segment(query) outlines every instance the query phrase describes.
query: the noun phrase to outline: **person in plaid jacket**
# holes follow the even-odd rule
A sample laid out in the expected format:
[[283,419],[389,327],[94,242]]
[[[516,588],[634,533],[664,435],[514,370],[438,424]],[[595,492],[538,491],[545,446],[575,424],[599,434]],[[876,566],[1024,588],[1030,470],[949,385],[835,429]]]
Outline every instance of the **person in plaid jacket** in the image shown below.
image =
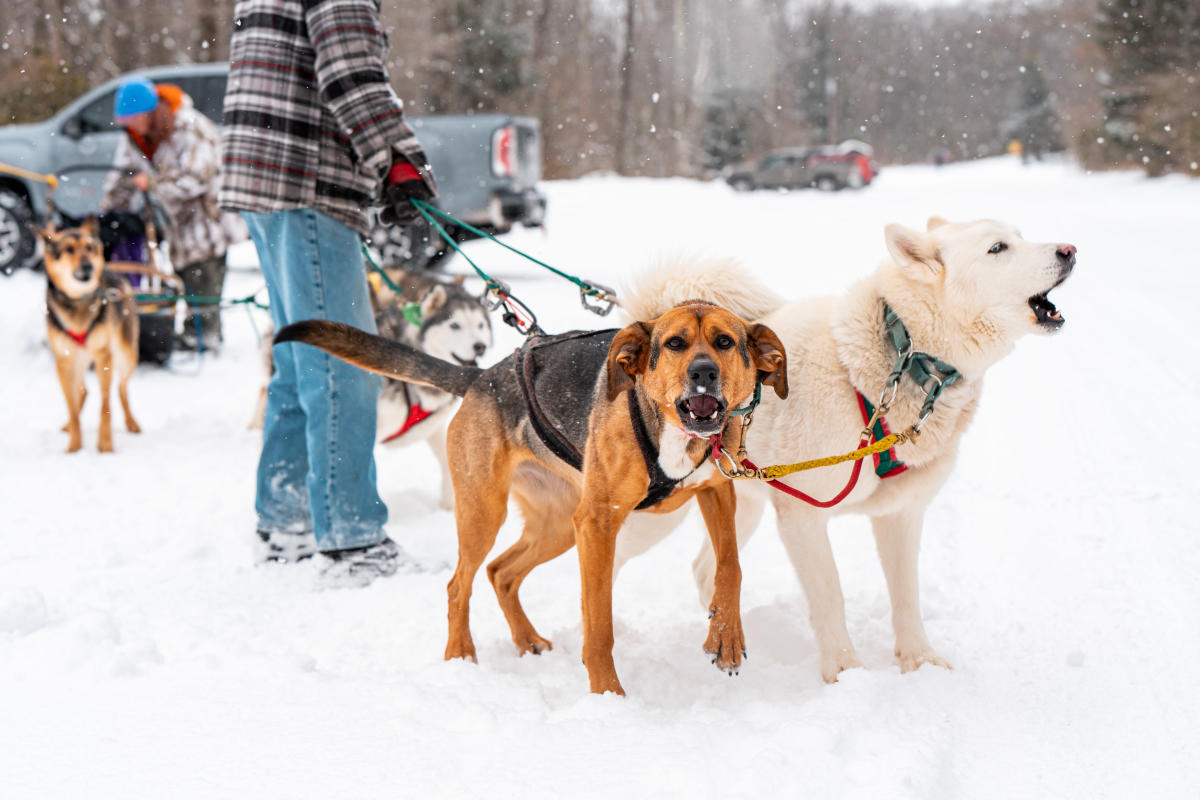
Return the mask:
[[[379,0],[237,0],[230,49],[231,67],[224,107],[221,207],[240,211],[248,225],[267,284],[272,318],[276,328],[305,319],[328,319],[375,332],[359,239],[369,228],[365,209],[383,192],[385,222],[405,223],[417,216],[409,198],[429,200],[437,194],[433,173],[385,73],[387,38],[379,22]],[[395,572],[405,557],[383,530],[388,513],[377,491],[373,452],[380,379],[311,347],[288,342],[274,348],[274,373],[269,384],[257,484],[258,531],[272,560],[298,560],[319,551],[325,575],[360,585]]]

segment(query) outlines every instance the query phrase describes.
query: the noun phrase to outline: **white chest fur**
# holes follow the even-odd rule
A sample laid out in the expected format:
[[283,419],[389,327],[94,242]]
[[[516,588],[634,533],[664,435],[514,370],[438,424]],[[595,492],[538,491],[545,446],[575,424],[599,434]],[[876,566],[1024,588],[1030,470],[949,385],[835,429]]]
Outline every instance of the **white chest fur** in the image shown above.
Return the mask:
[[713,467],[707,460],[696,469],[692,456],[688,456],[687,445],[694,439],[681,430],[667,424],[660,435],[658,461],[664,473],[675,481],[688,477],[684,485],[689,486],[708,479],[711,475]]

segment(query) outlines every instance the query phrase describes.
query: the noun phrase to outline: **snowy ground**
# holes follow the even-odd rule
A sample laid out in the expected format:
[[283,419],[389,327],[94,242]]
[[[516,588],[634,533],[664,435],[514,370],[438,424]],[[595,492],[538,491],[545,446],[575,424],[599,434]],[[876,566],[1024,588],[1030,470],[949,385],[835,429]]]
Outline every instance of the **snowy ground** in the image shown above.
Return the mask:
[[[832,527],[851,632],[867,667],[822,684],[803,596],[769,521],[743,554],[745,620],[750,657],[737,679],[718,672],[700,652],[706,629],[689,568],[703,531],[699,520],[626,568],[615,585],[616,663],[629,697],[589,696],[580,654],[578,568],[572,553],[534,572],[522,595],[530,616],[557,647],[542,657],[518,658],[482,572],[472,622],[480,663],[444,663],[445,586],[456,551],[453,518],[436,507],[433,460],[423,448],[379,451],[381,490],[392,512],[388,532],[430,568],[358,590],[318,591],[313,566],[256,566],[252,496],[259,435],[246,430],[260,382],[255,330],[243,309],[227,312],[228,349],[219,357],[139,370],[130,389],[142,436],[115,429],[115,456],[95,453],[97,405],[85,409],[85,453],[65,456],[65,408],[44,341],[41,275],[22,273],[0,281],[3,390],[0,448],[0,792],[4,798],[547,797],[1196,798],[1200,793],[1200,530],[1195,511],[1200,291],[1200,182],[1125,174],[1085,175],[1070,166],[995,160],[942,168],[892,168],[860,193],[737,194],[720,184],[604,178],[549,184],[548,231],[519,231],[508,240],[569,271],[611,284],[658,257],[682,253],[738,254],[791,296],[839,291],[883,256],[882,225],[989,216],[1015,222],[1030,240],[1073,242],[1081,253],[1075,276],[1054,296],[1069,323],[1057,338],[1030,338],[990,374],[981,413],[964,442],[958,470],[929,512],[923,551],[923,603],[931,640],[957,667],[900,675],[893,659],[887,596],[865,519],[842,519]],[[469,249],[538,311],[547,330],[604,324],[579,309],[573,289],[485,243]],[[243,295],[261,286],[250,249],[239,248],[227,291]],[[502,332],[493,359],[510,351],[517,337]],[[517,534],[515,514],[501,533],[503,545]]]

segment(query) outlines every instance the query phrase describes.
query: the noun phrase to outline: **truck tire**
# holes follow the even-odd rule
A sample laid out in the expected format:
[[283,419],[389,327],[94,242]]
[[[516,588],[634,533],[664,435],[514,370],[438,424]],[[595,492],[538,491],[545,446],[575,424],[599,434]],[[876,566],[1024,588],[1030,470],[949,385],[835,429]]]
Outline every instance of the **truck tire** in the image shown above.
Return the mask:
[[835,176],[826,174],[818,176],[813,183],[818,190],[825,191],[835,191],[842,188],[840,183]]
[[405,226],[386,225],[380,222],[376,213],[372,211],[369,242],[380,254],[382,265],[395,266],[414,271],[438,269],[443,264],[451,251],[439,235],[422,217]]
[[32,219],[32,213],[24,198],[11,189],[0,187],[0,272],[8,276],[17,268],[27,265],[33,259],[36,249],[36,237],[30,226]]
[[730,183],[731,186],[735,191],[742,192],[753,190],[754,186],[750,179],[742,177],[738,177],[733,179]]

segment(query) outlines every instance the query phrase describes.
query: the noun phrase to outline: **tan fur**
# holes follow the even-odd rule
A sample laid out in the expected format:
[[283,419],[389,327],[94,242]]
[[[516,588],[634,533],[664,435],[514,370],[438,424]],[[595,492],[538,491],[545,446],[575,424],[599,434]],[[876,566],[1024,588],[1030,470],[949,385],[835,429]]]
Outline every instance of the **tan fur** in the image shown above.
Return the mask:
[[[133,434],[141,431],[130,410],[127,387],[138,361],[137,342],[139,325],[136,305],[125,281],[105,276],[103,255],[94,218],[90,218],[84,227],[57,232],[50,228],[36,230],[43,242],[47,277],[61,295],[49,290],[47,296],[47,338],[55,359],[57,373],[67,402],[69,418],[65,428],[70,437],[67,452],[76,452],[82,448],[80,415],[86,394],[84,381],[88,366],[94,364],[100,388],[101,402],[98,448],[100,452],[113,452],[111,424],[110,391],[113,374],[117,375],[118,391],[127,430]],[[82,346],[58,326],[87,335]],[[82,268],[90,271],[84,279],[79,279]]]
[[[1062,280],[1074,264],[1074,249],[1067,245],[1026,243],[1012,226],[990,221],[956,224],[934,217],[925,233],[889,225],[884,236],[891,258],[841,297],[804,300],[779,306],[763,318],[787,346],[789,374],[795,388],[786,401],[765,396],[749,435],[748,452],[757,465],[784,464],[852,450],[863,423],[857,404],[856,391],[876,403],[896,356],[884,333],[884,300],[901,316],[917,348],[959,368],[964,379],[943,394],[917,440],[897,448],[897,455],[910,469],[884,481],[865,467],[853,492],[835,509],[819,509],[750,480],[737,483],[740,510],[762,504],[768,494],[776,509],[781,537],[806,593],[825,680],[833,681],[842,670],[861,665],[846,628],[843,598],[826,531],[830,516],[860,512],[870,517],[891,600],[896,655],[905,673],[927,663],[949,667],[928,641],[919,611],[917,557],[925,508],[952,471],[960,438],[976,413],[985,370],[1012,350],[1017,337],[1043,331],[1027,302],[1031,296],[1045,292]],[[820,500],[831,498],[848,482],[850,464],[789,476],[784,482]],[[888,418],[892,431],[907,428],[917,417],[925,393],[905,377]],[[698,276],[690,267],[684,271],[690,281],[703,283],[712,290],[699,296],[741,312],[736,300],[722,292],[723,286],[744,284],[745,276],[727,269]],[[670,302],[676,274],[668,270],[644,275],[633,292]],[[713,581],[712,555],[702,552],[695,567],[702,594]],[[643,540],[627,544],[629,554],[645,549],[670,529],[668,525],[640,531]],[[752,526],[738,525],[739,543],[753,534]],[[1002,241],[1007,245],[1001,254],[988,253],[990,245]],[[1057,252],[1070,249],[1070,265]],[[696,297],[693,285],[682,292]]]
[[[469,627],[469,602],[474,576],[487,555],[506,516],[508,495],[514,496],[526,522],[520,539],[486,568],[519,652],[541,653],[552,644],[538,634],[524,612],[516,594],[531,569],[577,545],[581,571],[584,642],[583,654],[592,692],[623,692],[613,663],[612,592],[614,545],[623,523],[645,495],[650,478],[634,436],[625,392],[642,383],[643,417],[665,427],[682,425],[675,403],[683,391],[687,366],[701,353],[719,363],[724,396],[731,407],[749,399],[760,370],[779,395],[787,395],[784,355],[773,332],[763,326],[750,325],[724,310],[703,303],[672,310],[656,319],[627,327],[612,341],[607,372],[591,412],[582,475],[547,452],[534,452],[524,445],[520,430],[505,430],[495,398],[482,391],[469,391],[448,429],[448,451],[454,483],[460,559],[448,587],[449,636],[444,658],[476,658]],[[686,481],[651,512],[673,511],[695,496],[706,520],[715,554],[714,585],[709,606],[711,620],[705,648],[720,669],[732,671],[739,667],[745,645],[740,616],[740,572],[733,524],[736,501],[731,483],[710,470],[700,479]],[[745,366],[736,348],[720,351],[710,344],[720,331],[752,342],[750,364]],[[685,350],[661,349],[655,366],[649,364],[650,348],[677,334],[691,343]],[[704,456],[705,441],[693,438],[686,449],[693,465]],[[735,420],[726,431],[737,431],[740,425]]]

